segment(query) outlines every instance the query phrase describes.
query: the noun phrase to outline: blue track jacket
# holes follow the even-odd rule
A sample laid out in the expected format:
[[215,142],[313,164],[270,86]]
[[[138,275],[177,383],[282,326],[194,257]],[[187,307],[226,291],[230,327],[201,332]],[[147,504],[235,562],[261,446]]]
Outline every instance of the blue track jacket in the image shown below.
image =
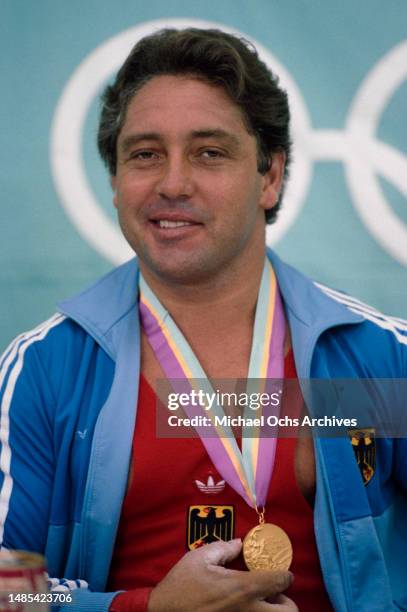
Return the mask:
[[[104,593],[128,476],[138,394],[140,359],[140,334],[137,304],[138,266],[134,259],[110,273],[80,295],[61,304],[58,314],[32,331],[19,336],[3,354],[0,365],[1,416],[0,537],[3,547],[45,553],[52,582],[72,591],[74,601],[69,610],[107,611],[115,593]],[[337,612],[384,612],[407,609],[407,441],[403,439],[377,439],[375,475],[365,487],[348,437],[315,439],[317,490],[314,513],[316,539],[326,588]],[[269,252],[277,277],[289,323],[298,378],[407,378],[407,322],[385,316],[349,296],[313,283]]]

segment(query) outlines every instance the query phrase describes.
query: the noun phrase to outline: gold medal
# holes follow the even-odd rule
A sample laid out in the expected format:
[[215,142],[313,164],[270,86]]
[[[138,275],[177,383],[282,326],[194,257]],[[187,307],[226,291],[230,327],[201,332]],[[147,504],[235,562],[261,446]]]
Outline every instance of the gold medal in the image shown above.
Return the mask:
[[245,537],[243,543],[243,554],[246,565],[249,570],[257,570],[262,569],[271,570],[288,570],[291,564],[293,555],[292,545],[288,536],[281,528],[276,525],[269,523],[261,523],[249,531]]

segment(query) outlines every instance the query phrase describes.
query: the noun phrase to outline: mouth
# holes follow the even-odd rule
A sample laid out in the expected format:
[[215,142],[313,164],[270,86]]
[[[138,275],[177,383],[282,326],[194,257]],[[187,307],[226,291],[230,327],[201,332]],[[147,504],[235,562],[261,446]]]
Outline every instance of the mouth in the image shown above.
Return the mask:
[[178,215],[171,218],[171,214],[163,216],[150,218],[149,223],[154,235],[159,239],[171,240],[186,238],[196,233],[199,229],[203,227],[204,224],[183,215]]
[[187,221],[174,221],[166,219],[161,219],[159,220],[153,220],[152,222],[156,224],[160,229],[173,229],[190,226],[197,225],[199,224],[193,222]]

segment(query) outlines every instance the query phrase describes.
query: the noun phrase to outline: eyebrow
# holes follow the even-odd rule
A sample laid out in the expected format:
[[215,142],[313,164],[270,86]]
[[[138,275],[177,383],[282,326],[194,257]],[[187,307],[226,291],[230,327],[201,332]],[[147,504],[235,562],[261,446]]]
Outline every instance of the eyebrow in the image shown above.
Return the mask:
[[158,141],[163,140],[159,133],[151,132],[146,132],[144,133],[138,133],[132,134],[128,136],[124,139],[120,145],[121,151],[125,153],[132,147],[138,143],[145,140],[153,140]]
[[199,130],[191,132],[191,136],[196,139],[203,138],[213,138],[221,140],[229,141],[232,145],[237,147],[240,142],[238,138],[233,134],[224,130],[216,128],[218,129],[209,129]]
[[[191,131],[188,135],[189,138],[193,140],[198,139],[213,138],[229,142],[231,146],[238,147],[240,143],[238,138],[234,135],[222,129],[217,128],[213,129],[209,128],[208,129],[196,130]],[[156,132],[142,132],[140,133],[135,133],[128,136],[123,140],[120,146],[120,150],[125,154],[130,148],[143,141],[155,141],[159,142],[163,140],[163,136]]]

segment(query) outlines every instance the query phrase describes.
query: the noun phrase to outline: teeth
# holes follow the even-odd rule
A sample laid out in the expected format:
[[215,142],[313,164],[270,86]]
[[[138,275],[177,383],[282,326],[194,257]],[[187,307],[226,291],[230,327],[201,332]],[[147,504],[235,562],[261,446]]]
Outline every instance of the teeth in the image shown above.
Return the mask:
[[174,228],[186,226],[191,225],[191,223],[184,221],[178,221],[160,220],[159,223],[160,228]]

